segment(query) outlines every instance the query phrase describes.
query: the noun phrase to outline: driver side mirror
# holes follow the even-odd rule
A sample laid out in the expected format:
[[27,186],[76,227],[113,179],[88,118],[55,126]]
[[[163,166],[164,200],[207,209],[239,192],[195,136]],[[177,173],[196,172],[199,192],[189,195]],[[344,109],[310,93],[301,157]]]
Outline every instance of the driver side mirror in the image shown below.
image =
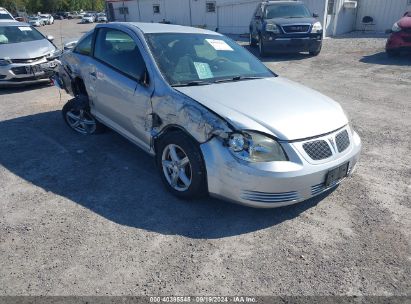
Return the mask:
[[74,49],[77,43],[77,41],[70,41],[72,42],[65,43],[64,46],[64,50],[70,50]]
[[51,42],[54,41],[54,37],[50,35],[47,35],[46,38],[48,40]]
[[312,14],[314,18],[318,18],[320,16],[316,13],[314,13]]

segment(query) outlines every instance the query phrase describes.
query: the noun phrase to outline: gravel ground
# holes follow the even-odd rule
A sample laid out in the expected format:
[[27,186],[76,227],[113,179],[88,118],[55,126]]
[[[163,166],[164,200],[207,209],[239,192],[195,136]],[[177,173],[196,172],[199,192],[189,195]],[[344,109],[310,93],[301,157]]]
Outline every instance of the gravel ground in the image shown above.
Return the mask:
[[[298,205],[272,210],[257,210],[212,199],[188,202],[178,200],[164,190],[151,158],[113,132],[91,137],[77,136],[64,125],[60,110],[69,97],[48,86],[0,91],[0,295],[239,295],[410,295],[411,260],[410,239],[411,226],[410,199],[411,190],[410,151],[411,110],[409,93],[411,85],[411,58],[388,59],[383,51],[385,37],[368,37],[361,34],[353,34],[338,38],[325,40],[323,51],[317,58],[304,55],[281,55],[263,60],[271,69],[281,75],[316,89],[340,102],[351,118],[363,141],[362,157],[354,176],[330,193]],[[87,31],[92,25],[79,25],[74,21],[56,21],[55,25],[42,28],[44,32],[58,36],[61,22],[65,40]]]

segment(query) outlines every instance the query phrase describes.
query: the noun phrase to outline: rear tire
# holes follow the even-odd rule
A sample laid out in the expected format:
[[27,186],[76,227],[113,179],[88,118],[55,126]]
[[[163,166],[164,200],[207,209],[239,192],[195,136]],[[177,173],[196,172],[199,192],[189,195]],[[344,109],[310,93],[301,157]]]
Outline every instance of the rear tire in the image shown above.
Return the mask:
[[183,132],[176,131],[167,134],[160,138],[157,147],[156,160],[158,171],[165,186],[169,192],[178,197],[184,199],[193,199],[207,195],[206,176],[206,171],[201,151],[197,142]]

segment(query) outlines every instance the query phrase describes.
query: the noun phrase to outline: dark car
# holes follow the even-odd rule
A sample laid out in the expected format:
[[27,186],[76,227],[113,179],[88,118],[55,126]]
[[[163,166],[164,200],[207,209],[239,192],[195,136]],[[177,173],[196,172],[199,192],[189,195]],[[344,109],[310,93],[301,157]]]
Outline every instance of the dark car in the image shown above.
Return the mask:
[[250,33],[249,37],[251,46],[259,45],[260,56],[264,56],[268,53],[273,52],[279,52],[283,53],[290,52],[308,52],[312,55],[316,56],[320,53],[322,45],[323,28],[316,15],[311,13],[304,3],[297,1],[267,1],[259,4],[254,14],[250,24]]
[[386,47],[386,51],[389,56],[399,55],[402,51],[406,51],[411,52],[411,11],[405,13],[403,17],[393,25],[390,36],[387,41]]

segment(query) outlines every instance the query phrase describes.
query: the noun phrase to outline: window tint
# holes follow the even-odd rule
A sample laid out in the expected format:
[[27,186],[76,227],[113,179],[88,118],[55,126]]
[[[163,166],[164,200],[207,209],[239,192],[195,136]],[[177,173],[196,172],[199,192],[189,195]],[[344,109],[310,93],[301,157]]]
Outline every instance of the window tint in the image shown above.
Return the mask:
[[89,34],[89,35],[79,42],[74,50],[74,52],[84,55],[90,56],[91,55],[91,51],[92,39],[93,35],[91,34]]
[[94,57],[103,62],[137,80],[141,80],[145,70],[145,65],[141,54],[134,40],[127,34],[121,31],[107,28],[98,29],[95,45]]
[[206,2],[206,12],[209,13],[214,13],[216,10],[216,2],[214,1],[210,1]]
[[269,5],[266,10],[266,18],[268,19],[279,18],[294,18],[307,17],[311,17],[311,15],[309,11],[305,5],[301,4],[272,4],[274,5]]
[[262,12],[261,5],[259,5],[256,11],[255,16],[257,17],[261,17],[262,16]]
[[9,13],[4,10],[0,10],[0,19],[5,20],[13,20],[13,18]]

